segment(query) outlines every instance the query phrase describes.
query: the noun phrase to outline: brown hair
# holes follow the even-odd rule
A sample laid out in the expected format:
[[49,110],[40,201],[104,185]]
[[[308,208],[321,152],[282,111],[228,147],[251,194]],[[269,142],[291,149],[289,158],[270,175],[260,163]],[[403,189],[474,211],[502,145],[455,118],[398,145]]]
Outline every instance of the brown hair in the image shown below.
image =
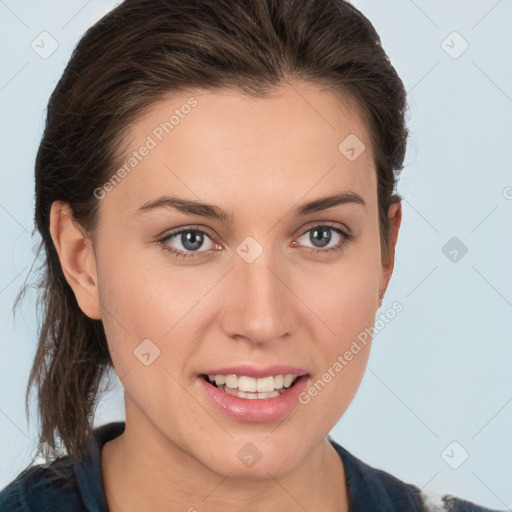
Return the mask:
[[112,365],[102,322],[88,317],[81,311],[71,288],[65,278],[49,230],[49,211],[54,200],[69,202],[76,221],[89,233],[93,233],[98,220],[98,201],[92,191],[107,181],[119,164],[124,138],[130,125],[151,105],[172,93],[197,88],[207,90],[225,88],[262,98],[288,79],[300,79],[329,87],[355,102],[368,127],[377,172],[379,220],[383,256],[387,254],[390,233],[387,213],[389,205],[402,199],[395,192],[397,176],[403,165],[408,133],[405,124],[406,94],[402,83],[381,45],[379,37],[370,21],[348,2],[337,0],[126,0],[88,30],[75,48],[69,62],[48,103],[46,123],[35,164],[35,221],[46,255],[38,286],[43,315],[38,344],[26,391],[26,417],[31,386],[37,387],[38,410],[41,422],[39,442],[56,450],[56,433],[69,454],[75,456],[83,449],[92,432],[92,423],[101,377]]

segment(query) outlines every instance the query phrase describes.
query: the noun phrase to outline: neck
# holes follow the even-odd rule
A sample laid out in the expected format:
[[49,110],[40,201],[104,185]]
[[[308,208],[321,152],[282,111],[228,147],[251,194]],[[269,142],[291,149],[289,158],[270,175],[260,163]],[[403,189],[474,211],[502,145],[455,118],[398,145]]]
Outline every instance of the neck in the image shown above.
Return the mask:
[[235,478],[215,472],[191,454],[168,439],[144,416],[144,421],[139,421],[142,415],[127,404],[125,429],[122,435],[104,445],[101,455],[101,461],[104,487],[110,512],[133,512],[145,509],[157,512],[175,510],[194,512],[206,509],[210,512],[227,512],[245,510],[260,512],[271,510],[298,511],[323,509],[327,512],[348,512],[348,501],[345,474],[341,459],[326,437],[292,470],[276,478],[267,472],[268,479]]

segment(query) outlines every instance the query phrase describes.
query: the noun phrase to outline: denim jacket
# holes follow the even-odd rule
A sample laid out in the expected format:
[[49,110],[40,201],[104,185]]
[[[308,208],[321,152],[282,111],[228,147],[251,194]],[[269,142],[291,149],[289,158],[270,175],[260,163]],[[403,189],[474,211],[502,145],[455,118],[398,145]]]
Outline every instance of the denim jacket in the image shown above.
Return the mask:
[[[109,512],[102,481],[100,452],[104,444],[122,433],[125,427],[125,422],[114,422],[95,428],[83,456],[75,462],[68,456],[57,458],[49,464],[31,465],[24,470],[0,492],[0,512]],[[341,457],[345,471],[348,490],[350,512],[498,512],[455,497],[444,496],[437,506],[414,485],[403,482],[385,471],[371,467],[360,460],[328,436],[328,439]]]

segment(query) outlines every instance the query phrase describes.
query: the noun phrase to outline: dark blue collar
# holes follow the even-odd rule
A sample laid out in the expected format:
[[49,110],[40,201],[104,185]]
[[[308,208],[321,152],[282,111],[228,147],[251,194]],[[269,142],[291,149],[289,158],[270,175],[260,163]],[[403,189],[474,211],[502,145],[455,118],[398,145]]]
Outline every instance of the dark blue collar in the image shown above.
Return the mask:
[[106,499],[102,477],[101,462],[101,450],[105,443],[117,437],[123,433],[125,428],[125,422],[111,422],[94,429],[92,437],[89,441],[87,449],[75,466],[75,477],[85,505],[88,511],[93,512],[108,512],[108,507]]
[[424,511],[420,489],[410,484],[403,482],[385,471],[369,466],[333,440],[329,434],[328,439],[341,457],[345,471],[349,502],[350,512],[393,512],[397,511],[420,512]]

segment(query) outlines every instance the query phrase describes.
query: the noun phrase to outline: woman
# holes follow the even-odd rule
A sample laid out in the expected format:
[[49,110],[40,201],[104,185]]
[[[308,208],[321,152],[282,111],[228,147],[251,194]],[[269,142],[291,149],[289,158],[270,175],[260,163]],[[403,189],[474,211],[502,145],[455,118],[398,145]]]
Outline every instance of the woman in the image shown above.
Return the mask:
[[[42,283],[45,315],[28,389],[37,384],[41,422],[40,445],[55,450],[60,439],[66,452],[50,464],[28,468],[0,493],[0,510],[151,511],[436,510],[418,488],[361,462],[328,435],[347,409],[364,375],[371,342],[370,332],[390,279],[401,218],[400,196],[395,193],[396,178],[403,165],[407,135],[405,124],[406,95],[372,25],[356,8],[341,0],[194,0],[126,0],[92,27],[81,40],[49,102],[47,123],[36,161],[36,224],[45,244],[47,270]],[[92,418],[102,375],[113,366],[125,389],[126,422],[110,423],[92,431]],[[438,510],[487,510],[448,496]]]

